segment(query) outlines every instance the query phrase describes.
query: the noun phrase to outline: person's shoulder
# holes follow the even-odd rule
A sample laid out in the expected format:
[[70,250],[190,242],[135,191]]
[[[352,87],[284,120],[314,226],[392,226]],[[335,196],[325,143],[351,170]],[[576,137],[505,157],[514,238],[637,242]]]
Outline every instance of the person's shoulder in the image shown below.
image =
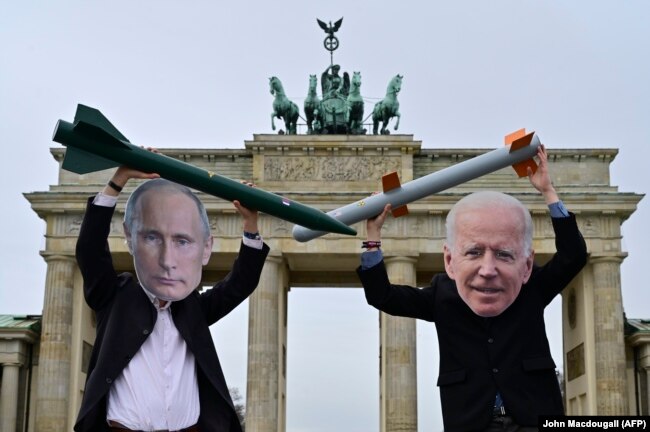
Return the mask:
[[423,289],[430,290],[434,293],[435,297],[439,300],[445,301],[450,300],[454,300],[459,298],[458,291],[456,287],[455,281],[448,276],[446,272],[442,272],[434,275],[431,281],[430,286]]
[[133,274],[129,272],[124,272],[117,275],[117,286],[121,288],[127,287],[131,285],[136,285],[138,284],[137,280]]
[[455,288],[454,281],[450,278],[449,277],[446,272],[435,273],[431,281],[431,286],[434,287],[438,286],[445,287],[451,286]]

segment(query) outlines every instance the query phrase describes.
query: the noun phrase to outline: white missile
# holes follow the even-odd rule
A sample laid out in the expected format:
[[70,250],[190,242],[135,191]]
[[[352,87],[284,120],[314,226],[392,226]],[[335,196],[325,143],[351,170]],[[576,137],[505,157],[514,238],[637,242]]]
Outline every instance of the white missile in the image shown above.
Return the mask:
[[[537,135],[533,132],[526,134],[525,129],[521,129],[506,136],[505,141],[506,146],[489,152],[460,163],[400,185],[399,179],[396,172],[385,175],[382,179],[383,188],[384,192],[363,199],[326,213],[348,226],[375,216],[382,212],[386,204],[391,204],[393,217],[398,217],[408,214],[407,204],[509,166],[513,166],[519,177],[527,176],[527,168],[530,167],[534,173],[538,167],[533,159],[541,143]],[[326,234],[328,232],[313,230],[299,225],[295,225],[292,232],[294,239],[300,242],[305,242]]]

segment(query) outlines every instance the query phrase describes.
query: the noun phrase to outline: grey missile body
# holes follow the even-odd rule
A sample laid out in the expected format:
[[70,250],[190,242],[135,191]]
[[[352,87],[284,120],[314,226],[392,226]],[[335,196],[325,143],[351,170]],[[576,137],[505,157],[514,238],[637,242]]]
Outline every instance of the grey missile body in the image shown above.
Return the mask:
[[[531,134],[530,143],[519,148],[511,151],[511,147],[503,147],[408,182],[397,188],[371,196],[326,213],[347,225],[362,221],[375,216],[382,212],[386,204],[391,204],[394,209],[476,178],[503,168],[523,162],[534,157],[541,143],[536,134]],[[309,229],[303,226],[295,225],[292,232],[294,239],[300,242],[305,242],[326,234],[327,232]]]

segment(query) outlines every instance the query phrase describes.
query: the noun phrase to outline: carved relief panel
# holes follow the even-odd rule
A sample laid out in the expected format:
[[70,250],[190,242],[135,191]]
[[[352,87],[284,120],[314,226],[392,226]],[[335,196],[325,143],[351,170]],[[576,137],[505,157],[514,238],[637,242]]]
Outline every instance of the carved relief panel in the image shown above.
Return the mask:
[[338,156],[320,157],[298,156],[287,157],[277,156],[265,156],[264,161],[264,181],[271,182],[283,181],[300,182],[320,181],[335,182],[378,181],[385,173],[401,170],[401,158],[396,156]]

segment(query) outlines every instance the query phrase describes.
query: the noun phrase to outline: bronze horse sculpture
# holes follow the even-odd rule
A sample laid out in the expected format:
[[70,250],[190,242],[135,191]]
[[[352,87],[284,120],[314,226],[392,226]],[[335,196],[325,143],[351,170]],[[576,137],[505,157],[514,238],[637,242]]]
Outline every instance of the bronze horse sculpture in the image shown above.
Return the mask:
[[297,134],[297,122],[299,115],[299,111],[298,107],[295,103],[288,99],[285,93],[281,82],[276,76],[269,78],[270,93],[274,96],[273,107],[273,111],[271,114],[272,126],[272,130],[275,130],[274,118],[276,117],[284,120],[287,135],[288,134]]
[[391,134],[387,127],[389,122],[392,117],[398,117],[394,129],[394,131],[398,129],[401,116],[399,112],[399,103],[397,99],[397,95],[400,91],[403,76],[398,74],[392,78],[388,85],[385,97],[375,105],[372,115],[373,123],[373,134],[378,134],[378,128],[379,122],[382,122],[381,134]]
[[304,102],[304,110],[306,118],[307,130],[307,134],[319,133],[320,128],[319,125],[319,111],[321,102],[317,94],[317,76],[310,73],[309,82],[308,94]]
[[361,78],[360,72],[353,72],[349,93],[347,99],[347,121],[349,134],[365,134],[363,127],[364,101],[360,94]]

